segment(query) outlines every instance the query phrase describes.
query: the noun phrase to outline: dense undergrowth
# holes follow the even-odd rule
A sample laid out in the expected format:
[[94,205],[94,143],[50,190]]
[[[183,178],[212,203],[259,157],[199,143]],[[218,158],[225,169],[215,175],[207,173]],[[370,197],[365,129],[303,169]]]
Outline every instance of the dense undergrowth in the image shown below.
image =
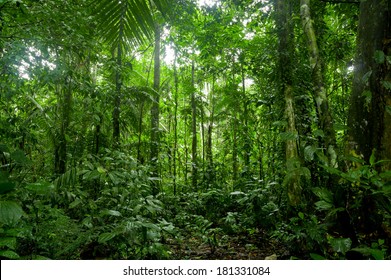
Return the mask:
[[[287,205],[283,182],[260,182],[251,178],[245,178],[233,189],[221,182],[198,191],[191,191],[183,185],[182,191],[174,195],[163,183],[152,177],[148,167],[140,165],[131,157],[122,152],[107,150],[99,156],[91,155],[64,174],[53,179],[38,176],[30,172],[36,167],[22,154],[2,146],[2,155],[8,159],[8,165],[3,165],[0,181],[1,198],[0,203],[0,256],[4,259],[226,259],[255,259],[274,254],[280,259],[344,259],[348,258],[373,259],[390,259],[391,212],[390,199],[391,191],[390,172],[380,173],[373,158],[368,165],[358,159],[354,159],[349,171],[343,172],[337,169],[319,165],[320,170],[335,184],[330,187],[320,186],[308,187],[306,197],[300,206],[293,208]],[[152,187],[158,184],[160,188],[159,195],[152,196]]]

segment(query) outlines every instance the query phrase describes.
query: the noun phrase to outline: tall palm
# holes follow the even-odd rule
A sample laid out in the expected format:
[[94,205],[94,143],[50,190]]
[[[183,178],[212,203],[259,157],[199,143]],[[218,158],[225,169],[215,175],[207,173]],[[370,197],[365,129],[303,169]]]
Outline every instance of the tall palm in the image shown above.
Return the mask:
[[116,60],[117,65],[116,69],[115,78],[116,90],[114,98],[113,123],[113,142],[116,147],[119,143],[120,131],[119,125],[121,98],[121,90],[122,82],[121,69],[123,56],[132,47],[152,38],[156,26],[154,14],[157,10],[163,13],[168,10],[168,4],[170,0],[104,0],[99,2],[96,8],[96,12],[99,23],[98,29],[103,40],[110,45],[113,56]]

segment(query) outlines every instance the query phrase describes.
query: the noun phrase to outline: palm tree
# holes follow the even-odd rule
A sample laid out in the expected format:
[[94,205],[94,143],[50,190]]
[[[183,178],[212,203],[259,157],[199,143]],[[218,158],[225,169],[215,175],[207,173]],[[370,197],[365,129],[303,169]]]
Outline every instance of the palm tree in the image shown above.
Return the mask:
[[98,22],[98,29],[101,37],[111,48],[111,52],[116,62],[117,66],[115,70],[115,81],[116,89],[114,99],[113,122],[113,140],[114,146],[119,146],[120,130],[119,122],[120,116],[121,94],[122,80],[121,71],[123,56],[132,48],[145,41],[153,38],[154,31],[156,26],[154,14],[158,11],[164,14],[168,9],[168,4],[170,0],[102,0],[97,4],[96,11]]

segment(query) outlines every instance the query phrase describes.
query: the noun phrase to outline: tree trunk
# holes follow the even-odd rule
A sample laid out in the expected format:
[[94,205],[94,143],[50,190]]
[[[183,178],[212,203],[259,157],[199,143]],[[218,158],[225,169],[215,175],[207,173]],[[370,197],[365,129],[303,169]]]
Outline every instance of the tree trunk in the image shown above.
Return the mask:
[[309,53],[310,55],[310,66],[312,70],[312,74],[314,97],[316,104],[319,127],[324,133],[324,139],[323,139],[325,148],[328,153],[329,163],[331,166],[335,166],[336,162],[336,154],[334,149],[336,146],[335,132],[333,126],[333,121],[328,102],[326,90],[324,84],[322,64],[314,28],[312,22],[310,11],[310,0],[300,0],[300,9],[303,28],[306,35]]
[[212,143],[213,126],[214,120],[214,91],[215,77],[213,76],[212,86],[210,94],[210,100],[209,102],[211,107],[211,111],[210,116],[207,132],[207,145],[206,154],[208,178],[208,185],[213,185],[215,179],[213,158]]
[[193,190],[197,190],[197,167],[198,169],[197,160],[197,139],[196,118],[196,110],[195,91],[194,70],[195,72],[194,59],[192,62],[192,82],[191,80],[192,86],[191,102],[192,112],[192,186]]
[[278,44],[279,60],[279,71],[282,83],[281,86],[281,91],[285,101],[285,109],[287,124],[286,133],[291,136],[286,141],[286,147],[285,145],[286,154],[287,170],[288,180],[286,180],[286,185],[290,206],[296,206],[300,203],[301,197],[301,190],[300,179],[296,176],[289,176],[292,171],[296,168],[298,163],[299,163],[297,141],[297,132],[295,122],[295,112],[293,98],[294,93],[293,80],[293,66],[292,62],[294,46],[293,43],[293,31],[291,5],[291,1],[283,0],[277,0],[276,8],[277,18],[276,23],[278,31],[279,45]]
[[173,158],[173,192],[175,196],[177,192],[177,166],[176,162],[178,143],[178,97],[179,85],[177,69],[177,50],[175,50],[174,67],[174,85],[175,89],[174,94],[174,137]]
[[[116,89],[114,99],[114,107],[112,116],[113,120],[113,146],[118,148],[119,144],[120,132],[120,116],[121,94],[121,76],[120,69],[116,69]],[[122,55],[120,51],[120,47],[118,47],[119,51],[117,54],[117,64],[118,68],[120,68],[122,64],[122,59],[121,57]]]
[[244,147],[243,145],[244,155],[244,175],[246,176],[251,173],[250,172],[250,159],[252,148],[251,142],[249,134],[248,119],[249,121],[248,110],[248,103],[246,95],[245,74],[244,66],[244,62],[242,61],[241,60],[241,64],[242,86],[243,103],[244,108],[243,111],[243,116],[242,118],[244,126],[243,129],[243,139]]
[[233,189],[235,186],[237,181],[238,175],[239,166],[238,165],[238,145],[237,141],[238,137],[237,133],[238,127],[238,123],[237,112],[234,108],[233,114],[232,125],[232,171]]
[[[159,147],[159,141],[160,143],[159,134],[159,115],[160,91],[160,48],[161,32],[159,24],[156,23],[155,30],[155,41],[154,64],[154,79],[153,90],[154,88],[153,103],[151,109],[151,148],[150,153],[152,169],[153,177],[159,177],[158,169]],[[156,194],[158,190],[156,185],[154,189],[154,193]]]
[[[348,145],[349,152],[354,152],[362,156],[368,162],[373,151],[375,151],[376,160],[384,159],[391,160],[391,115],[390,111],[391,101],[391,64],[390,60],[391,50],[391,0],[374,0],[372,1],[361,1],[360,8],[359,25],[355,66],[355,74],[353,84],[353,89],[350,104],[348,123],[349,130],[348,135],[349,144]],[[391,163],[384,163],[383,170],[391,170]]]
[[[122,72],[121,74],[122,68],[122,48],[120,44],[118,44],[117,49],[117,54],[116,60],[117,66],[115,72],[115,81],[116,89],[114,99],[114,107],[112,115],[113,123],[113,147],[117,148],[119,147],[120,135],[120,113],[121,99],[122,77]],[[123,24],[121,20],[120,31],[120,38],[124,37],[123,36]],[[115,57],[115,55],[113,52],[113,57]]]
[[71,77],[67,76],[65,79],[65,86],[62,88],[60,87],[59,91],[62,91],[61,96],[59,100],[59,104],[61,112],[61,125],[59,133],[58,142],[55,146],[55,153],[54,151],[55,159],[55,174],[60,175],[58,174],[63,174],[66,172],[67,156],[67,140],[66,134],[67,134],[70,121],[70,117],[72,104],[72,86]]
[[145,102],[143,99],[141,100],[139,116],[138,131],[138,135],[137,154],[137,161],[142,164],[144,164],[144,158],[141,152],[142,139],[143,129],[143,125],[144,107]]
[[205,112],[203,104],[201,102],[200,107],[201,120],[200,127],[201,140],[202,150],[202,182],[205,182],[206,177],[205,166],[206,151],[205,146],[206,148],[205,134]]

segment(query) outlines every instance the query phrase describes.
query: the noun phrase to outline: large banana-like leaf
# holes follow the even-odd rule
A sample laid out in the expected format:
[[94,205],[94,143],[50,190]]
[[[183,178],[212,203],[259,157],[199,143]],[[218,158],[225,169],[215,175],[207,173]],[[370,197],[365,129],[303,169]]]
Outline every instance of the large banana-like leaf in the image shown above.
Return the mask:
[[167,9],[169,0],[103,0],[98,2],[96,8],[96,12],[99,23],[98,30],[105,41],[115,49],[119,47],[125,51],[132,45],[136,45],[142,42],[146,39],[152,38],[154,27],[154,12],[159,11],[163,12]]

